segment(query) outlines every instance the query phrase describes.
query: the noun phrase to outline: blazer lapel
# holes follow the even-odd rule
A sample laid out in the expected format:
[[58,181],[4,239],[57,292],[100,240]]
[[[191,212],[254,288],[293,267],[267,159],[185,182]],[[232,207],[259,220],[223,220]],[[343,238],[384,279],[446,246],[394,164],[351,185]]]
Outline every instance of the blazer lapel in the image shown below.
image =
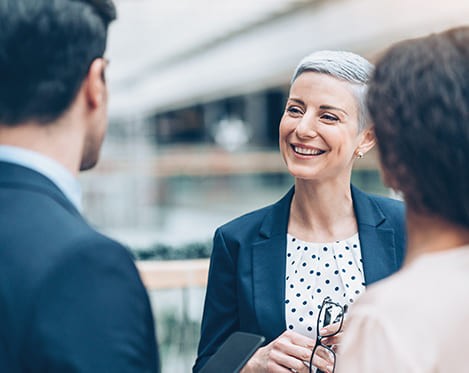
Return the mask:
[[[278,202],[272,206],[272,212],[266,215],[259,231],[259,240],[252,244],[253,294],[256,315],[261,334],[270,342],[285,330],[285,274],[286,240],[291,201],[295,188],[291,188],[289,192]],[[371,197],[352,186],[352,195],[358,227],[363,262],[365,281],[367,285],[377,281],[395,272],[398,268],[394,234],[394,230],[385,226],[386,217],[375,201]]]
[[366,194],[352,186],[352,196],[354,203],[354,208],[357,220],[359,235],[363,263],[365,282],[367,286],[393,273],[398,269],[394,233],[394,229],[384,226],[386,217],[376,203]]
[[285,330],[285,274],[286,240],[291,200],[294,193],[294,188],[291,188],[289,192],[278,202],[272,206],[271,214],[267,214],[261,226],[259,234],[259,241],[253,243],[252,247],[253,273],[253,293],[256,315],[258,323],[261,332],[266,338],[269,341],[275,338]]

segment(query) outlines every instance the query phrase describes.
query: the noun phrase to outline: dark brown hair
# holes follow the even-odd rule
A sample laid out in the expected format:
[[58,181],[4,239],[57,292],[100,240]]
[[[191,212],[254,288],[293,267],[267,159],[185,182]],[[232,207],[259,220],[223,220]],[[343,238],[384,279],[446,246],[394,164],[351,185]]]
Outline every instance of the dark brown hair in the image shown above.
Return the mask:
[[375,127],[381,162],[385,173],[392,186],[403,192],[408,208],[420,213],[434,214],[454,223],[469,227],[469,27],[463,27],[420,38],[402,42],[390,48],[376,65],[376,69],[370,82],[367,100],[368,108]]

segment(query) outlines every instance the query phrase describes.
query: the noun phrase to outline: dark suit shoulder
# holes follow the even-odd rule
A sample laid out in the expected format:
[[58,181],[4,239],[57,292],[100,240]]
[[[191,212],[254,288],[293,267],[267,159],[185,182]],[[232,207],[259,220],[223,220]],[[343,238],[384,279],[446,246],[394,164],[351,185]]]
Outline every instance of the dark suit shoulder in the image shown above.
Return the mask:
[[[72,241],[63,249],[42,279],[33,303],[28,331],[30,342],[26,344],[25,351],[31,351],[29,363],[40,371],[59,371],[63,361],[76,362],[85,371],[157,371],[157,350],[151,309],[146,292],[130,255],[122,245],[102,235],[89,231],[89,233]],[[63,337],[63,330],[68,331]]]
[[124,260],[133,263],[133,259],[129,249],[118,242],[96,231],[92,227],[88,226],[88,229],[82,229],[81,234],[71,236],[66,245],[62,247],[61,256],[64,258],[68,256],[95,257],[101,260],[108,260],[114,258],[117,260]]
[[71,240],[68,245],[63,248],[61,258],[57,260],[56,264],[57,268],[65,262],[70,266],[75,265],[82,265],[86,262],[93,264],[96,271],[101,271],[105,277],[108,270],[116,273],[120,271],[127,276],[129,281],[133,281],[141,291],[143,286],[132,256],[130,249],[118,242],[100,233],[91,228],[84,234]]
[[124,246],[98,232],[87,222],[59,189],[42,175],[15,165],[4,165],[0,163],[0,168],[5,172],[0,178],[0,278],[9,284],[0,289],[2,304],[0,315],[3,321],[0,338],[9,342],[8,352],[0,350],[0,361],[6,361],[13,366],[19,366],[19,361],[23,362],[25,371],[37,372],[42,371],[58,372],[76,370],[91,372],[121,371],[158,372],[153,318],[148,298],[130,253]]

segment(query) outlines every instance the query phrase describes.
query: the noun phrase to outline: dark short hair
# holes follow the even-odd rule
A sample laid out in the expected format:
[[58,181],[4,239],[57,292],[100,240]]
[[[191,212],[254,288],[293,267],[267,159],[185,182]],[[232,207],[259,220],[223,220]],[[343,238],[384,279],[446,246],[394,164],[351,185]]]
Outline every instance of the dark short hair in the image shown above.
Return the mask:
[[75,98],[93,60],[103,56],[105,50],[109,23],[116,18],[116,11],[112,0],[0,0],[0,124],[13,125],[31,120],[45,123],[55,120],[65,112]]
[[420,38],[402,42],[390,48],[378,63],[369,85],[367,102],[370,114],[374,122],[381,162],[385,173],[397,188],[402,191],[409,209],[419,213],[430,213],[462,226],[469,227],[469,27],[463,27]]

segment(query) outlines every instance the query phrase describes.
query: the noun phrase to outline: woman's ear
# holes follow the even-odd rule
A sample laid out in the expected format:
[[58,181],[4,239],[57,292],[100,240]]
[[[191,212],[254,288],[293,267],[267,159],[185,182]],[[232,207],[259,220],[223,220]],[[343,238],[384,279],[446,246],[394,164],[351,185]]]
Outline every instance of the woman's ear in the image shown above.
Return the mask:
[[359,134],[360,140],[359,144],[356,149],[355,153],[358,158],[362,158],[367,152],[373,148],[376,142],[374,131],[372,127],[371,127],[364,130]]

